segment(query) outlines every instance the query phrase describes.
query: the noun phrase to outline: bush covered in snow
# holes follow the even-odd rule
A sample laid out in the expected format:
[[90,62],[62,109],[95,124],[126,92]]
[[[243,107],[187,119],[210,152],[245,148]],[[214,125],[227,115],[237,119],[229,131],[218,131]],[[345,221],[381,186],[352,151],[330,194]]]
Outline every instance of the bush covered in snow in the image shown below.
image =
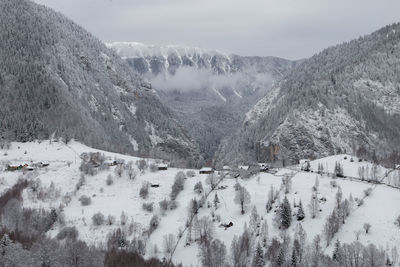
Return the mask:
[[57,240],[61,240],[65,239],[74,241],[75,240],[76,240],[78,236],[78,232],[74,225],[73,227],[65,227],[56,235]]
[[155,230],[158,228],[160,221],[159,217],[156,215],[155,215],[151,218],[149,227],[149,231],[150,235]]
[[149,170],[152,172],[157,172],[158,170],[158,165],[155,163],[151,163],[149,166]]
[[92,216],[92,219],[93,225],[98,226],[103,225],[105,221],[105,216],[100,212],[96,213]]
[[83,195],[79,198],[79,202],[80,201],[82,206],[87,206],[91,204],[91,198],[85,195]]
[[152,202],[148,202],[150,203],[143,203],[142,205],[142,209],[146,211],[151,212],[153,211],[153,207],[154,203]]
[[113,184],[113,179],[111,174],[110,173],[107,177],[106,182],[107,185],[109,186]]
[[148,182],[144,182],[142,185],[141,190],[140,188],[139,194],[141,198],[146,199],[148,197],[150,184]]
[[175,200],[177,196],[184,188],[184,184],[186,176],[182,171],[181,171],[176,174],[174,184],[172,185],[172,189],[170,195],[171,200]]
[[186,172],[186,176],[189,177],[194,177],[195,175],[195,171],[191,170],[189,170]]

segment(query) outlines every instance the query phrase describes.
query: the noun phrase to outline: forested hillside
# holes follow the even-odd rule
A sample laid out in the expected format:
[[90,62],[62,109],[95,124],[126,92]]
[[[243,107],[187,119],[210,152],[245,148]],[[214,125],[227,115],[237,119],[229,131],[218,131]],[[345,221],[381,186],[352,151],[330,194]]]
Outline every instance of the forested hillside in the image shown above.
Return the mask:
[[49,138],[53,136],[59,136],[67,140],[74,138],[94,147],[115,151],[143,155],[157,155],[172,154],[174,158],[183,158],[190,163],[198,160],[197,148],[186,131],[176,119],[172,111],[161,103],[149,84],[144,82],[123,60],[92,35],[62,15],[42,6],[26,0],[0,0],[0,135],[4,138],[20,141]]
[[400,24],[393,24],[364,37],[326,49],[301,63],[278,84],[274,87],[271,93],[257,103],[255,107],[248,113],[241,129],[229,140],[222,145],[217,156],[217,162],[264,161],[280,161],[285,160],[294,161],[306,157],[313,158],[347,151],[358,154],[363,157],[370,155],[378,157],[399,148],[400,140],[400,110],[399,106],[400,90]]

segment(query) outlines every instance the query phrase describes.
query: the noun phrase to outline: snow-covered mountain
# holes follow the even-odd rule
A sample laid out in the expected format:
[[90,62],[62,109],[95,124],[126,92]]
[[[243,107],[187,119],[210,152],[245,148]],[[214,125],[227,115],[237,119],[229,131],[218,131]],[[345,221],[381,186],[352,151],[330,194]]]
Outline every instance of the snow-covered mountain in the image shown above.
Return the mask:
[[197,146],[169,108],[162,104],[151,86],[129,67],[127,63],[92,35],[62,15],[47,8],[26,0],[1,0],[0,8],[0,136],[14,140],[25,141],[61,136],[66,139],[74,138],[92,146],[109,150],[147,155],[152,154],[171,154],[175,157],[191,161],[198,159]]
[[346,151],[372,155],[387,154],[400,147],[400,111],[399,107],[400,87],[400,24],[393,24],[364,37],[329,48],[302,62],[291,72],[248,112],[241,128],[232,138],[224,143],[217,154],[217,162],[246,161],[272,161],[288,159],[294,161],[303,158],[310,158],[330,155]]
[[268,93],[270,88],[298,63],[275,57],[244,57],[236,55],[230,55],[217,51],[181,46],[157,46],[138,43],[128,43],[120,42],[107,45],[113,49],[122,57],[126,59],[131,67],[150,81],[164,103],[179,114],[186,127],[194,137],[198,143],[203,156],[208,159],[212,158],[222,138],[239,127],[245,113],[261,98]]

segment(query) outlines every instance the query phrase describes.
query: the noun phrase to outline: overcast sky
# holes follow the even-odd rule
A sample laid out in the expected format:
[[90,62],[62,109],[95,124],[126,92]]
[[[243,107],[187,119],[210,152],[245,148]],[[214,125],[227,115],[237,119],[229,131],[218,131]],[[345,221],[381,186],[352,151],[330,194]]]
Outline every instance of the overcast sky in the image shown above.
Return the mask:
[[328,46],[353,39],[376,30],[385,25],[400,21],[400,0],[395,0],[34,0],[60,11],[105,42],[122,41],[132,41],[160,45],[173,44],[195,46],[243,55],[277,56],[292,59],[296,59],[308,57]]

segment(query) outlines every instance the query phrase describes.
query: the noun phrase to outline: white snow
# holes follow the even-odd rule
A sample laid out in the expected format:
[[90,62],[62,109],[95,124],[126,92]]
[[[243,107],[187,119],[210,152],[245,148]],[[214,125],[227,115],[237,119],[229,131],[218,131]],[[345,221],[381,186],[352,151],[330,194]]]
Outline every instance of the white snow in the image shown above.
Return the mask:
[[[81,162],[80,154],[84,152],[101,152],[110,160],[119,159],[136,162],[139,158],[93,149],[73,140],[67,145],[61,142],[42,141],[44,142],[12,143],[11,149],[5,154],[0,150],[2,170],[7,162],[23,163],[48,161],[50,165],[25,174],[21,171],[10,172],[0,171],[0,193],[14,185],[20,175],[30,179],[40,179],[42,188],[46,188],[53,182],[60,195],[51,200],[38,200],[28,188],[23,192],[24,206],[29,207],[57,208],[63,203],[67,226],[76,226],[79,232],[79,237],[90,244],[99,245],[104,244],[109,233],[120,226],[120,214],[126,212],[130,222],[134,222],[136,233],[132,232],[129,238],[138,235],[148,227],[149,221],[154,214],[160,215],[161,221],[158,229],[153,232],[147,242],[147,257],[155,256],[160,258],[164,257],[162,250],[163,236],[169,233],[175,234],[184,229],[190,200],[196,197],[192,187],[201,180],[205,189],[210,190],[209,186],[205,184],[206,175],[199,175],[197,171],[195,177],[185,179],[184,189],[177,197],[178,206],[177,210],[168,210],[164,217],[160,213],[158,202],[168,197],[176,174],[180,171],[188,171],[183,169],[170,168],[164,171],[140,173],[134,163],[138,176],[131,181],[124,173],[121,178],[116,176],[114,166],[93,176],[87,175],[83,186],[76,191],[76,185],[80,178],[79,166]],[[221,202],[218,209],[203,207],[199,212],[198,217],[209,216],[213,212],[221,217],[221,222],[215,222],[215,237],[221,239],[229,249],[231,241],[235,235],[240,235],[246,222],[248,226],[251,207],[255,205],[259,213],[269,224],[269,239],[280,235],[280,231],[273,224],[274,211],[267,213],[265,208],[270,185],[279,190],[283,174],[292,175],[292,191],[286,195],[291,203],[302,201],[307,216],[301,223],[307,234],[307,240],[311,241],[315,235],[321,234],[326,218],[334,208],[337,189],[330,186],[333,179],[330,174],[318,175],[317,173],[300,171],[300,166],[293,166],[285,169],[278,169],[277,174],[260,173],[246,180],[226,178],[220,183],[221,188],[216,191]],[[360,162],[354,157],[351,163],[351,155],[336,155],[309,162],[313,171],[317,170],[319,163],[324,166],[325,171],[332,172],[336,162],[340,162],[343,166],[346,179],[334,179],[342,189],[344,198],[348,198],[351,193],[354,198],[363,198],[365,189],[373,188],[372,193],[361,207],[353,206],[353,212],[335,236],[343,242],[351,242],[355,240],[355,231],[362,230],[363,224],[367,222],[372,225],[370,234],[361,234],[360,241],[365,244],[372,243],[384,247],[400,246],[399,228],[393,222],[400,213],[400,190],[383,184],[375,185],[357,179],[359,166],[373,166],[365,161]],[[185,233],[172,259],[176,263],[182,262],[184,266],[198,266],[197,247],[195,243],[185,247]],[[326,202],[320,202],[321,211],[315,219],[310,218],[307,206],[311,197],[311,190],[317,176],[319,180],[318,198],[326,197]],[[242,216],[239,206],[234,203],[235,190],[233,185],[237,182],[246,187],[251,196],[251,204],[246,209],[246,213]],[[117,219],[114,225],[93,226],[91,218],[95,212],[102,212],[105,216],[112,215]],[[150,188],[150,193],[146,201],[139,197],[139,189],[145,181],[161,186],[157,188]],[[83,195],[91,196],[92,205],[82,206],[78,200]],[[144,202],[154,202],[154,212],[148,212],[141,208]],[[294,217],[291,227],[286,232],[290,235],[294,233],[297,222]],[[62,227],[57,225],[48,234],[54,237]],[[114,183],[109,186],[105,185],[108,174],[113,176]],[[218,227],[220,223],[234,223],[231,228],[226,229]],[[382,176],[389,170],[378,166],[378,175]],[[153,256],[152,248],[156,244],[161,252]],[[71,202],[65,201],[65,195],[70,196]],[[212,192],[208,200],[212,200],[216,193]],[[279,198],[283,199],[285,195],[281,190]],[[330,254],[331,246],[324,251]],[[156,160],[146,159],[150,163]],[[291,208],[294,213],[297,208]]]

